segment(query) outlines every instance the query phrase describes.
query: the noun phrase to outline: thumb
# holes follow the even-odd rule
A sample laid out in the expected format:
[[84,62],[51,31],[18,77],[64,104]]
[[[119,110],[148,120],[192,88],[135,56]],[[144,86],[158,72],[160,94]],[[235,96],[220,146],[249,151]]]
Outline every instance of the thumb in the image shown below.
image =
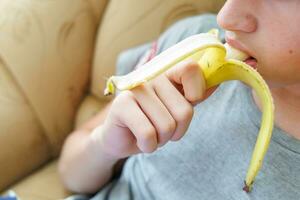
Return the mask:
[[205,96],[206,86],[206,84],[203,73],[199,65],[195,61],[187,60],[177,64],[177,65],[166,71],[166,75],[167,77],[179,90],[182,89],[184,97],[191,103],[194,104],[198,102],[203,100]]

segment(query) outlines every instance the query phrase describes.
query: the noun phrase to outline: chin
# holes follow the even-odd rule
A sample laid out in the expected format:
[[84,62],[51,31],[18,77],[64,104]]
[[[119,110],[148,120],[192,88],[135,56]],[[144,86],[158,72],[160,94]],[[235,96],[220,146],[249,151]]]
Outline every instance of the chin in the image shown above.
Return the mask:
[[274,70],[274,68],[272,68],[264,67],[264,65],[260,65],[258,64],[257,70],[266,82],[270,88],[278,88],[291,86],[296,85],[300,85],[300,72],[297,71],[299,70],[294,70],[293,72],[287,71],[283,71],[282,69],[282,72]]

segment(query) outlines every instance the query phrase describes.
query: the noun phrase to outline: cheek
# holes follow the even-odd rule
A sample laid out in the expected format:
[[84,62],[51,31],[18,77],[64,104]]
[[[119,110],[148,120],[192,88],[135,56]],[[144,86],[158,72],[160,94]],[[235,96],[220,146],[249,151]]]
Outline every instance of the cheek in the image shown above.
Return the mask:
[[259,63],[259,71],[267,81],[275,85],[281,85],[300,84],[300,48],[295,48],[293,44],[281,45],[279,46],[276,45],[264,52],[263,59]]
[[299,9],[300,7],[299,0],[291,1],[267,1],[260,1],[263,2],[263,13],[261,10],[260,23],[260,29],[258,29],[259,43],[256,43],[258,59],[258,70],[268,82],[278,85],[286,85],[300,83],[300,36],[299,38],[300,27],[297,25],[300,19]]

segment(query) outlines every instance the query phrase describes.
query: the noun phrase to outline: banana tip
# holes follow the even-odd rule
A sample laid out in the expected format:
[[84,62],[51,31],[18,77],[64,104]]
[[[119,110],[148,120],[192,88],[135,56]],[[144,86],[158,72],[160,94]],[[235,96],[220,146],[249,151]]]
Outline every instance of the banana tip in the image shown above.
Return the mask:
[[247,185],[246,181],[244,181],[244,185],[243,190],[247,193],[251,192],[251,188],[252,184],[248,185]]
[[112,94],[106,87],[104,91],[104,96],[108,96],[112,95]]
[[107,82],[106,87],[104,91],[104,95],[107,96],[111,95],[115,93],[115,86],[112,80],[110,78]]

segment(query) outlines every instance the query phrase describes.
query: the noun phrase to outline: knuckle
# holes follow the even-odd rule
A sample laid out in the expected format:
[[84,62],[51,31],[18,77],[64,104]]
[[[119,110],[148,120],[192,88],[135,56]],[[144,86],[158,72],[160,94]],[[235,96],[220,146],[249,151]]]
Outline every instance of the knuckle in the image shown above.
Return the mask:
[[158,143],[161,145],[162,145],[168,142],[168,140],[170,140],[173,134],[176,130],[176,123],[174,119],[170,120],[169,121],[169,122],[164,123],[159,129],[158,139]]
[[192,118],[194,111],[192,106],[190,105],[184,105],[186,106],[181,106],[181,108],[178,112],[177,116],[177,120],[182,123],[183,122],[191,121],[189,120]]
[[143,152],[146,153],[152,153],[158,148],[156,146],[152,145],[153,146],[149,146],[145,148],[144,148]]
[[152,128],[151,126],[149,127],[145,127],[143,133],[141,135],[141,140],[146,141],[144,142],[150,141],[154,139],[155,136],[156,138],[156,132],[153,126]]
[[199,71],[199,66],[196,62],[192,61],[190,62],[188,62],[186,66],[185,64],[185,71],[189,73],[194,73],[198,71]]
[[128,90],[121,92],[117,97],[115,100],[115,102],[120,103],[128,102],[131,98],[132,100],[132,92],[130,91],[126,91]]
[[164,85],[167,80],[168,82],[168,79],[166,75],[166,71],[165,73],[161,74],[153,79],[149,82],[149,85],[154,88],[160,87],[163,83]]
[[122,112],[123,110],[119,108],[126,107],[132,103],[133,99],[131,93],[130,95],[130,91],[124,91],[122,92],[115,98],[114,99],[112,103],[112,105],[110,109],[110,113],[116,114],[118,115],[124,112]]
[[202,95],[200,96],[192,95],[194,96],[190,96],[186,97],[189,102],[192,103],[198,102],[200,99],[201,101]]
[[130,91],[132,94],[130,95],[134,96],[132,97],[139,101],[145,98],[147,98],[153,95],[153,91],[152,86],[149,82],[145,82],[147,83],[144,83],[130,90]]
[[168,133],[170,134],[174,132],[176,128],[176,123],[174,119],[169,120],[167,123],[164,123],[161,129],[161,132],[165,134],[169,134]]
[[156,137],[156,132],[154,128],[152,127],[148,127],[147,129],[146,127],[142,135],[140,136],[139,147],[144,153],[151,153],[156,150],[157,146]]

